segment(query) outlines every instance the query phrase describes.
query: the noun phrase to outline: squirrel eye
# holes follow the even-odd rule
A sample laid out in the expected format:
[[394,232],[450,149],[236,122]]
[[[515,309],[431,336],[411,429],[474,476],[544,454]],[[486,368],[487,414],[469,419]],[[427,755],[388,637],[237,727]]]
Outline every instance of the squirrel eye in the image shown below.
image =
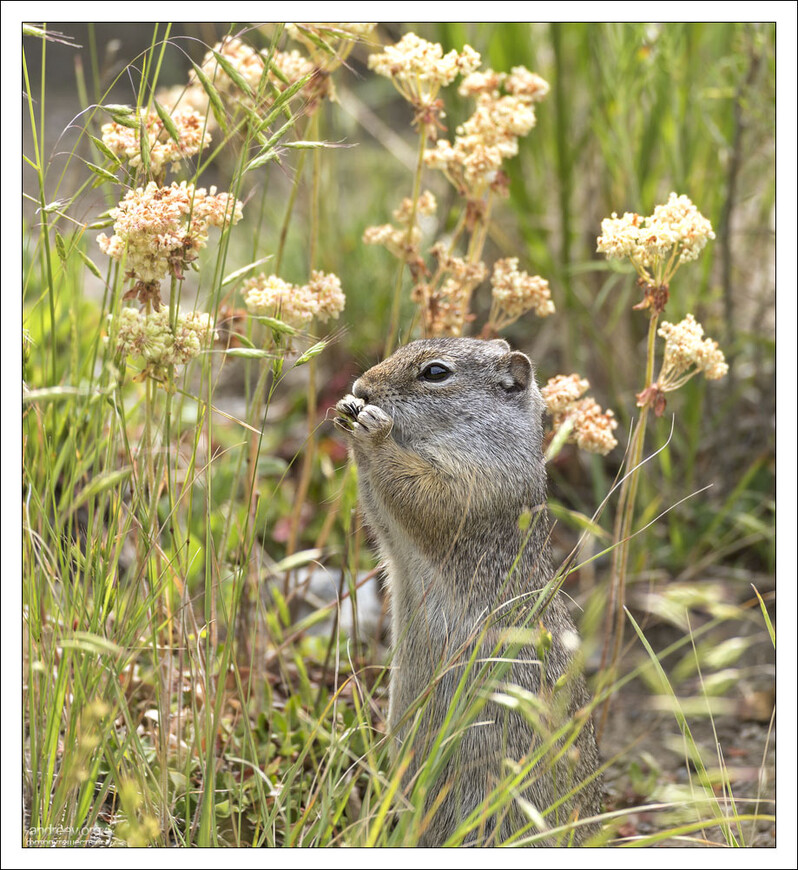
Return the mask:
[[452,374],[451,370],[441,363],[431,363],[424,367],[419,376],[421,380],[432,382],[439,382],[447,379]]

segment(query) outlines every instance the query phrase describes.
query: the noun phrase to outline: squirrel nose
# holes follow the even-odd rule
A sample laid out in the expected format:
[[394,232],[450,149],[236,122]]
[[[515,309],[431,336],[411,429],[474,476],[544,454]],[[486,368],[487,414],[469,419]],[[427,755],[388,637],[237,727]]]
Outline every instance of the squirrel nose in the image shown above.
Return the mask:
[[369,402],[369,398],[368,393],[362,383],[362,379],[357,379],[354,383],[352,389],[352,394],[356,397],[362,399],[367,405]]

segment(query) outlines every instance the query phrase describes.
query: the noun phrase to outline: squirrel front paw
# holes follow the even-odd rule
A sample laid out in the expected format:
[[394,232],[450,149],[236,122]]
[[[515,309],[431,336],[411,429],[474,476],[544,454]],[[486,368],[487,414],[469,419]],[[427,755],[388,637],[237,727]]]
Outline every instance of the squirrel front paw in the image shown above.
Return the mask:
[[361,399],[352,395],[347,395],[337,403],[336,410],[341,416],[336,417],[334,421],[336,426],[343,431],[353,436],[358,440],[376,440],[388,436],[393,426],[393,419],[376,405],[367,404]]

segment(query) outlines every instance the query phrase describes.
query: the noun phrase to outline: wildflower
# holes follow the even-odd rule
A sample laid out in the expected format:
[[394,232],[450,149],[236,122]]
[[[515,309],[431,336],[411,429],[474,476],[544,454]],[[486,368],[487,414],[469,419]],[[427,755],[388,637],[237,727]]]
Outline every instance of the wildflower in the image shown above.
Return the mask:
[[184,365],[199,354],[217,335],[211,315],[194,311],[187,314],[178,310],[174,329],[170,322],[168,308],[164,307],[155,310],[144,312],[136,308],[123,307],[118,315],[116,345],[119,353],[144,359],[146,373],[159,376],[167,365]]
[[[170,116],[178,136],[176,141],[166,130],[163,122],[157,113],[150,113],[144,122],[147,136],[150,171],[158,177],[166,165],[171,165],[174,172],[179,167],[180,161],[196,154],[210,144],[210,136],[206,129],[206,118],[190,106],[173,109]],[[119,159],[127,161],[133,169],[142,165],[141,146],[141,135],[139,127],[130,127],[113,121],[102,125],[102,141]],[[135,119],[141,123],[141,114]]]
[[701,370],[709,380],[721,379],[729,370],[723,354],[715,341],[704,337],[703,328],[694,318],[692,314],[688,314],[680,323],[674,325],[663,321],[657,333],[666,341],[663,361],[659,376],[653,383],[636,396],[638,407],[652,406],[657,416],[661,416],[666,406],[665,393],[677,389]]
[[340,280],[333,274],[328,274],[318,271],[313,271],[308,285],[301,286],[291,284],[273,275],[268,277],[263,274],[246,282],[244,286],[245,303],[249,312],[254,315],[264,315],[276,317],[296,328],[306,327],[317,316],[323,321],[337,317],[344,308],[345,298],[341,288]]
[[472,292],[487,276],[488,269],[481,260],[473,261],[451,255],[443,243],[437,243],[430,249],[438,264],[432,283],[420,280],[413,289],[411,297],[421,308],[424,319],[425,334],[432,336],[458,336],[462,334],[465,324],[475,318],[469,312]]
[[589,388],[589,382],[577,374],[572,374],[568,376],[561,375],[551,378],[541,390],[542,395],[548,411],[552,416],[563,413],[571,405],[579,399]]
[[664,391],[675,389],[695,374],[701,370],[709,380],[721,379],[729,370],[724,355],[715,341],[704,337],[703,327],[694,318],[692,314],[688,314],[680,323],[674,325],[667,322],[661,324],[658,333],[666,341],[662,369],[658,380],[660,388]]
[[533,104],[543,98],[548,91],[548,84],[541,78],[522,67],[515,67],[509,76],[489,70],[471,73],[462,81],[459,92],[463,95],[476,97],[476,109],[469,119],[457,128],[455,141],[439,140],[434,148],[425,152],[424,159],[427,166],[441,170],[461,194],[472,200],[480,200],[490,189],[504,194],[506,181],[501,170],[503,161],[518,154],[518,139],[528,134],[537,122]]
[[425,317],[425,331],[427,335],[454,337],[462,335],[465,324],[468,320],[473,319],[469,312],[470,289],[467,284],[450,277],[435,290],[430,284],[418,283],[413,289],[411,297],[420,307]]
[[422,236],[421,230],[416,223],[416,216],[432,217],[437,209],[436,199],[430,191],[425,191],[417,197],[414,213],[414,204],[412,198],[404,198],[399,207],[392,213],[400,227],[389,224],[367,227],[362,237],[364,244],[384,246],[397,258],[409,264],[417,276],[426,273],[426,267],[419,253],[419,247]]
[[459,75],[468,75],[477,69],[481,61],[479,54],[468,45],[460,52],[453,50],[445,55],[439,43],[432,44],[409,31],[397,44],[385,47],[383,53],[370,55],[368,64],[377,74],[390,78],[399,92],[416,110],[415,122],[426,125],[429,135],[434,139],[436,127],[440,126],[438,119],[442,111],[442,106],[438,100],[439,89],[448,85]]
[[696,259],[709,240],[716,238],[710,223],[696,208],[687,196],[671,193],[667,203],[656,206],[652,215],[647,217],[627,212],[620,219],[615,212],[601,223],[602,234],[597,240],[597,250],[611,259],[629,259],[634,265],[646,294],[638,308],[652,307],[660,313],[668,297],[668,285],[680,264]]
[[568,413],[573,426],[571,438],[578,447],[586,451],[606,455],[618,444],[612,433],[618,425],[611,410],[603,411],[595,400],[589,397],[576,402]]
[[398,228],[390,224],[366,227],[362,239],[365,245],[381,245],[385,247],[397,258],[409,263],[415,262],[419,258],[418,247],[421,237],[421,231],[416,225],[409,229],[405,227]]
[[169,274],[182,279],[182,269],[196,258],[200,249],[206,246],[209,226],[221,226],[237,223],[242,217],[242,204],[226,193],[217,194],[215,186],[208,190],[184,183],[161,187],[151,181],[146,187],[129,191],[112,213],[114,220],[114,235],[109,237],[101,233],[97,239],[101,249],[111,258],[119,261],[126,257],[127,272],[142,285],[156,289],[161,280]]
[[566,440],[576,444],[580,449],[605,455],[617,445],[617,441],[612,433],[618,426],[612,410],[603,411],[596,401],[590,397],[581,398],[589,387],[589,382],[575,373],[569,376],[559,375],[549,380],[541,390],[548,413],[553,417],[553,429],[555,433],[567,425],[570,430]]
[[[433,193],[427,190],[418,197],[415,208],[417,214],[425,216],[433,216],[437,210],[437,202]],[[406,197],[402,201],[398,209],[393,212],[394,218],[400,223],[406,225],[412,220],[413,202],[412,198]]]
[[311,292],[316,294],[318,306],[317,316],[324,321],[330,318],[336,319],[343,310],[345,305],[345,297],[341,287],[340,279],[336,275],[312,270],[308,288]]
[[494,303],[494,308],[490,319],[496,331],[512,323],[529,310],[534,310],[539,317],[546,317],[555,311],[547,281],[539,276],[530,276],[524,271],[518,271],[518,258],[507,258],[498,260],[494,265],[492,280],[492,292]]
[[309,324],[318,311],[318,300],[316,295],[306,287],[289,284],[278,277],[261,275],[247,281],[244,286],[244,296],[246,307],[251,314],[276,317],[294,327],[301,328]]

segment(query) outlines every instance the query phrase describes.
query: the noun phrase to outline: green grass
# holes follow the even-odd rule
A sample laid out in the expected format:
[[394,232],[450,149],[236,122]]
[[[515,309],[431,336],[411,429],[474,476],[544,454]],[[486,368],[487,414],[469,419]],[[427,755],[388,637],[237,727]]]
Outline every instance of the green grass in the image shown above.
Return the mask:
[[[234,344],[222,340],[157,383],[106,341],[131,281],[94,242],[125,190],[146,180],[98,147],[109,104],[149,105],[162,85],[184,84],[191,67],[228,28],[154,26],[142,37],[120,24],[122,55],[103,56],[106,32],[81,31],[80,48],[25,35],[23,299],[22,659],[26,822],[31,842],[55,840],[52,831],[95,829],[128,845],[385,846],[412,844],[425,824],[419,794],[432,782],[446,751],[430,759],[412,795],[402,793],[400,764],[391,763],[384,731],[387,691],[384,652],[373,625],[342,632],[335,607],[313,601],[302,611],[302,585],[312,569],[325,571],[339,596],[356,599],[363,576],[377,564],[357,520],[355,479],[324,415],[360,371],[380,358],[389,329],[397,268],[387,252],[360,243],[364,227],[389,221],[391,210],[412,190],[413,172],[385,129],[415,148],[410,109],[385,81],[368,72],[363,44],[333,76],[336,87],[378,138],[334,102],[308,118],[298,97],[271,98],[268,125],[228,97],[219,100],[212,147],[167,176],[233,192],[245,203],[242,223],[210,231],[210,243],[185,278],[162,285],[164,304],[212,313],[220,321],[242,307],[242,281],[263,270],[303,284],[313,268],[339,275],[348,300],[340,320],[293,334],[282,325],[242,318]],[[607,807],[603,840],[632,846],[703,839],[749,846],[754,824],[771,820],[772,792],[737,799],[724,755],[707,760],[691,728],[731,708],[751,676],[739,656],[772,643],[769,610],[751,598],[751,578],[772,610],[775,557],[774,446],[768,405],[774,361],[768,264],[772,258],[774,30],[769,24],[430,24],[379,31],[383,43],[410,29],[450,50],[468,42],[497,70],[525,64],[552,84],[531,134],[508,166],[511,194],[495,211],[486,248],[489,257],[518,256],[522,267],[549,278],[558,314],[544,322],[523,317],[506,336],[534,357],[541,382],[558,372],[584,372],[600,402],[617,412],[621,447],[604,459],[566,449],[549,465],[560,546],[569,549],[583,531],[587,543],[565,588],[582,603],[586,655],[600,647],[613,507],[589,522],[610,491],[620,466],[645,356],[645,320],[629,309],[637,300],[633,277],[594,254],[601,220],[615,210],[648,212],[672,190],[687,194],[713,223],[719,238],[674,281],[670,320],[693,311],[728,354],[732,375],[720,385],[694,381],[669,398],[667,414],[649,425],[647,454],[668,443],[642,473],[628,570],[632,601],[624,670],[596,696],[596,706],[638,684],[645,697],[673,711],[672,731],[683,740],[689,798],[668,799],[663,776],[645,785],[633,745],[607,763],[639,784],[639,805]],[[658,804],[656,832],[638,838],[624,834],[625,819],[647,803]],[[452,86],[446,94],[449,134],[470,110]],[[268,28],[245,35],[257,48],[285,47],[285,36]],[[440,749],[480,708],[477,700],[440,735]],[[410,339],[414,305],[403,294],[399,335]],[[452,190],[427,173],[444,207],[455,214]],[[491,811],[505,812],[515,797],[510,787],[492,796]],[[532,840],[544,808],[528,809]],[[488,304],[478,291],[473,310],[483,318]],[[531,770],[507,773],[517,786]]]

